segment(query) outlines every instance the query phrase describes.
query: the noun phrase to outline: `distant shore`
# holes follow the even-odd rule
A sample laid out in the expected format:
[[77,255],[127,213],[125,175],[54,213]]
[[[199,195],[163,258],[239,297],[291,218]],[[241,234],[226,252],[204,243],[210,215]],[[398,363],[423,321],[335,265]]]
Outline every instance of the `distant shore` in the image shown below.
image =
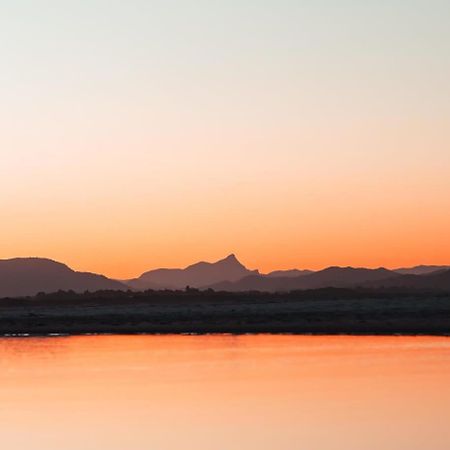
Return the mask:
[[275,294],[254,292],[248,293],[204,292],[194,290],[180,291],[150,291],[142,293],[105,291],[94,293],[79,294],[63,292],[29,298],[0,300],[0,335],[99,334],[103,333],[122,334],[146,333],[150,334],[171,333],[175,334],[188,333],[261,333],[387,335],[401,334],[406,335],[450,335],[450,294],[366,291],[329,288],[317,290]]

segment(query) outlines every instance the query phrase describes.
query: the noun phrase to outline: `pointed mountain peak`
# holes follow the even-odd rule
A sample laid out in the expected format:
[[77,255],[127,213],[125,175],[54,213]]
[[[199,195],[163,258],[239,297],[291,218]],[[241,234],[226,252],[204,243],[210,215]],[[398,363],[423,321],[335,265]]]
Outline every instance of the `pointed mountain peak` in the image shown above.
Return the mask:
[[224,264],[230,266],[239,266],[244,267],[244,265],[239,261],[234,253],[230,254],[226,257],[216,262],[215,264],[219,264],[222,265]]

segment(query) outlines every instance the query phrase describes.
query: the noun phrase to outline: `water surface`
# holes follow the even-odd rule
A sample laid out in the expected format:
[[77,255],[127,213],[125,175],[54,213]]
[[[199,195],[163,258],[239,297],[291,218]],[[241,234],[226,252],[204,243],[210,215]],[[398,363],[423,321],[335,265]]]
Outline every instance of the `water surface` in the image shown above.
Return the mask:
[[437,337],[251,336],[216,335],[212,336],[101,336],[34,338],[0,338],[0,441],[4,449],[63,450],[160,450],[186,449],[207,450],[259,449],[352,450],[448,450],[450,439],[448,412],[450,405],[450,339]]

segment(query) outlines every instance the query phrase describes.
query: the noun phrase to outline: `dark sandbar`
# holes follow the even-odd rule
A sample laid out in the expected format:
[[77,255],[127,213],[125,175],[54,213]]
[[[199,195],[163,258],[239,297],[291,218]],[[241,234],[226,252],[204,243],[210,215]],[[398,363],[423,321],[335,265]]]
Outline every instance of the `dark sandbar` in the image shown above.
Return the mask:
[[105,291],[94,293],[79,294],[62,292],[21,299],[0,299],[0,335],[28,335],[107,333],[119,334],[150,333],[280,333],[306,334],[373,334],[390,335],[394,334],[413,335],[417,334],[450,335],[450,294],[438,293],[384,292],[340,289],[325,289],[275,294],[253,292],[249,293],[205,292],[190,289],[185,291],[149,291],[142,293]]

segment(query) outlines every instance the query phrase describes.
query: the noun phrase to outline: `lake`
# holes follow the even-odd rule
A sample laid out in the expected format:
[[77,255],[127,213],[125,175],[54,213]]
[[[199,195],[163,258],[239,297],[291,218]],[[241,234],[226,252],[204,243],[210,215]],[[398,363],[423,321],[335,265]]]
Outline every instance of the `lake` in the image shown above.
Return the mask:
[[170,450],[175,449],[220,450],[256,449],[261,450],[299,449],[312,450],[448,450],[450,440],[449,412],[450,404],[450,339],[443,337],[379,337],[256,335],[185,335],[143,336],[86,336],[0,339],[0,441],[4,449],[63,450]]

